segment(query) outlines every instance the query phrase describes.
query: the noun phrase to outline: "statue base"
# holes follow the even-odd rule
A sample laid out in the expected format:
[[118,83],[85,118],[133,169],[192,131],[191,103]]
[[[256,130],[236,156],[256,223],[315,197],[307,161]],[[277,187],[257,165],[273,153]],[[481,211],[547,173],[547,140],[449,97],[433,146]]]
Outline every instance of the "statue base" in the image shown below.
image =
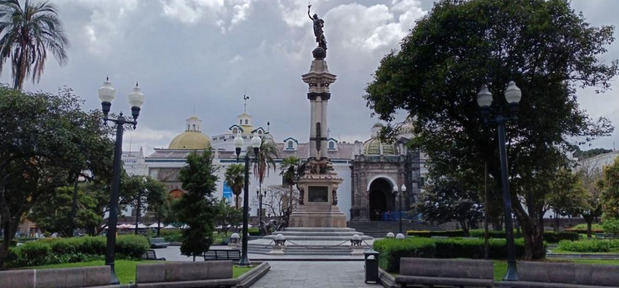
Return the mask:
[[290,216],[289,227],[333,227],[342,228],[346,227],[347,219],[344,213],[342,213],[337,205],[337,190],[338,186],[343,180],[335,172],[329,159],[324,158],[319,160],[312,158],[306,163],[306,173],[298,179],[297,186],[300,191],[301,196],[299,204]]

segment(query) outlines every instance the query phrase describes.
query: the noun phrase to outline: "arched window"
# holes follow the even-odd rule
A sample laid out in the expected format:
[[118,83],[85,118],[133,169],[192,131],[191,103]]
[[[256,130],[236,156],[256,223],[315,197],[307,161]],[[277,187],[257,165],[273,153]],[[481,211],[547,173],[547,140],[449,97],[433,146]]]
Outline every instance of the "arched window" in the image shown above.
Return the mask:
[[335,150],[335,142],[333,141],[329,141],[328,145],[328,149],[331,150]]
[[245,119],[245,124],[248,125],[248,119]]
[[294,141],[288,141],[287,144],[287,148],[288,150],[292,150],[294,149],[293,142]]
[[261,136],[262,132],[261,129],[260,131],[259,129],[258,134],[260,134]]
[[194,123],[193,125],[193,129],[195,132],[196,128],[196,125]]
[[240,123],[238,124],[242,125],[243,124],[243,120],[241,119],[240,118]]
[[237,128],[233,128],[232,132],[234,132],[232,133],[236,135],[238,133],[238,129]]

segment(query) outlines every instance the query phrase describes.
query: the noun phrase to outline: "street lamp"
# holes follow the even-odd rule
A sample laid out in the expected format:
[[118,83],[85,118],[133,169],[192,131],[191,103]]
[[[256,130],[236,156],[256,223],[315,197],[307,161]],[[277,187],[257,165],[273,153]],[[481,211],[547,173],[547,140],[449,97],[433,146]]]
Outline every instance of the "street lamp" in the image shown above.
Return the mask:
[[[122,145],[122,141],[124,129],[124,125],[128,124],[135,129],[137,125],[137,120],[141,107],[144,102],[144,95],[139,88],[137,83],[133,90],[128,96],[132,114],[132,120],[124,116],[121,111],[116,119],[108,117],[112,102],[115,97],[115,90],[112,86],[108,77],[103,86],[98,90],[104,116],[103,120],[106,125],[108,121],[113,122],[116,127],[116,134],[113,165],[113,175],[110,199],[107,236],[105,264],[110,266],[114,276],[114,254],[116,238],[116,230],[118,211],[118,199],[120,180]],[[118,283],[116,278],[114,282]]]
[[517,109],[521,98],[521,91],[516,85],[514,81],[510,81],[505,91],[505,99],[509,106],[510,110],[508,115],[504,116],[501,110],[497,107],[491,107],[492,103],[492,95],[488,89],[487,85],[483,85],[477,96],[477,102],[481,110],[482,120],[485,127],[490,121],[497,125],[499,155],[501,174],[501,181],[505,218],[505,222],[507,249],[507,259],[508,265],[506,274],[503,280],[512,281],[516,281],[519,279],[515,259],[515,251],[513,231],[512,208],[508,179],[506,147],[505,146],[505,122],[509,120],[517,121]]
[[400,190],[400,192],[398,192],[398,188],[397,185],[394,185],[393,188],[393,192],[399,195],[399,217],[398,215],[399,221],[399,233],[403,233],[402,224],[402,194],[404,194],[406,190],[406,186],[403,184],[402,183]]
[[[250,166],[249,148],[245,156],[244,178],[243,215],[242,240],[242,254],[238,265],[245,266],[249,266],[250,262],[247,255],[248,237],[248,209],[249,203],[248,199],[249,189],[249,164]],[[238,162],[242,147],[244,146],[244,140],[238,133],[233,141],[235,147],[236,157]],[[255,157],[259,156],[258,155],[261,144],[261,138],[256,135],[254,135],[251,140],[250,145],[253,148]]]

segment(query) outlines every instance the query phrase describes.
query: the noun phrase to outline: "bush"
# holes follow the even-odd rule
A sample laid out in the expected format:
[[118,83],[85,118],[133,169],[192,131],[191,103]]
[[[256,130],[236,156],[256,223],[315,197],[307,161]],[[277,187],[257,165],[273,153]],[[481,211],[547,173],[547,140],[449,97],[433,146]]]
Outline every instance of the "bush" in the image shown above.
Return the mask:
[[602,223],[602,227],[603,227],[606,233],[613,235],[618,235],[619,233],[619,219],[615,219],[609,218],[611,219],[604,219]]
[[258,227],[250,227],[252,228],[248,228],[248,234],[252,236],[259,236],[260,234],[260,232]]
[[433,239],[423,238],[408,238],[403,240],[393,239],[374,240],[373,249],[380,252],[379,259],[379,266],[385,270],[391,272],[395,272],[399,271],[399,259],[402,257],[423,257],[432,258],[435,254],[435,244]]
[[[466,258],[479,259],[484,257],[484,243],[483,239],[462,239],[458,238],[450,239],[439,239],[417,238],[413,237],[402,240],[392,239],[384,239],[375,241],[373,246],[374,250],[380,252],[379,261],[379,266],[389,272],[399,272],[399,262],[401,257],[449,258]],[[506,258],[506,243],[504,239],[491,239],[489,242],[489,256],[493,259],[502,259]],[[524,243],[523,239],[515,239],[517,257],[524,255]]]
[[551,231],[545,231],[543,236],[545,241],[551,243],[557,243],[563,240],[569,240],[574,241],[579,239],[579,234],[575,232],[567,231],[558,232],[558,233]]
[[30,241],[21,246],[16,250],[18,262],[23,263],[22,265],[29,266],[34,266],[46,264],[47,260],[51,253],[51,248],[49,244],[42,241]]
[[120,235],[116,241],[115,252],[119,254],[120,258],[140,258],[150,247],[149,241],[144,236],[138,235]]
[[573,241],[563,240],[559,242],[558,248],[565,251],[578,252],[608,252],[614,249],[619,248],[619,239],[611,240],[606,240],[586,239],[588,240]]
[[418,230],[409,230],[406,232],[408,236],[427,237],[439,236],[446,237],[464,237],[466,236],[463,230],[454,230],[440,231]]
[[[87,261],[99,259],[106,253],[106,237],[78,237],[76,238],[67,238],[45,239],[27,242],[22,246],[11,248],[7,262],[9,267],[33,266]],[[144,236],[124,235],[117,238],[116,249],[119,258],[139,258],[149,247],[148,242]]]
[[182,240],[182,231],[177,229],[173,230],[161,230],[160,232],[160,236],[164,238],[167,242],[181,242]]

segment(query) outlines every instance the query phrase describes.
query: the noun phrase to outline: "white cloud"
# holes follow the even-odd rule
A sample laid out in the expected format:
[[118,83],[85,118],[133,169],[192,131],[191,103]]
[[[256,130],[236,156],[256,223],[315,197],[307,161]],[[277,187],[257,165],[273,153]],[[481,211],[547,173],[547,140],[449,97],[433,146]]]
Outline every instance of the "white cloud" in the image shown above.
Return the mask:
[[226,1],[222,0],[160,0],[162,7],[162,14],[171,19],[186,24],[190,25],[198,23],[204,20],[220,28],[221,32],[225,33],[240,23],[246,20],[251,4],[253,0],[230,0]]
[[326,30],[333,35],[338,35],[335,39],[343,49],[356,49],[361,48],[366,50],[387,49],[395,47],[402,38],[408,34],[409,30],[413,27],[416,20],[424,16],[426,12],[421,8],[418,0],[405,0],[399,1],[393,0],[390,6],[379,4],[368,7],[357,3],[340,5],[328,11],[325,17],[327,19]]
[[242,60],[244,58],[240,55],[236,55],[228,61],[228,63],[233,64],[238,62]]

